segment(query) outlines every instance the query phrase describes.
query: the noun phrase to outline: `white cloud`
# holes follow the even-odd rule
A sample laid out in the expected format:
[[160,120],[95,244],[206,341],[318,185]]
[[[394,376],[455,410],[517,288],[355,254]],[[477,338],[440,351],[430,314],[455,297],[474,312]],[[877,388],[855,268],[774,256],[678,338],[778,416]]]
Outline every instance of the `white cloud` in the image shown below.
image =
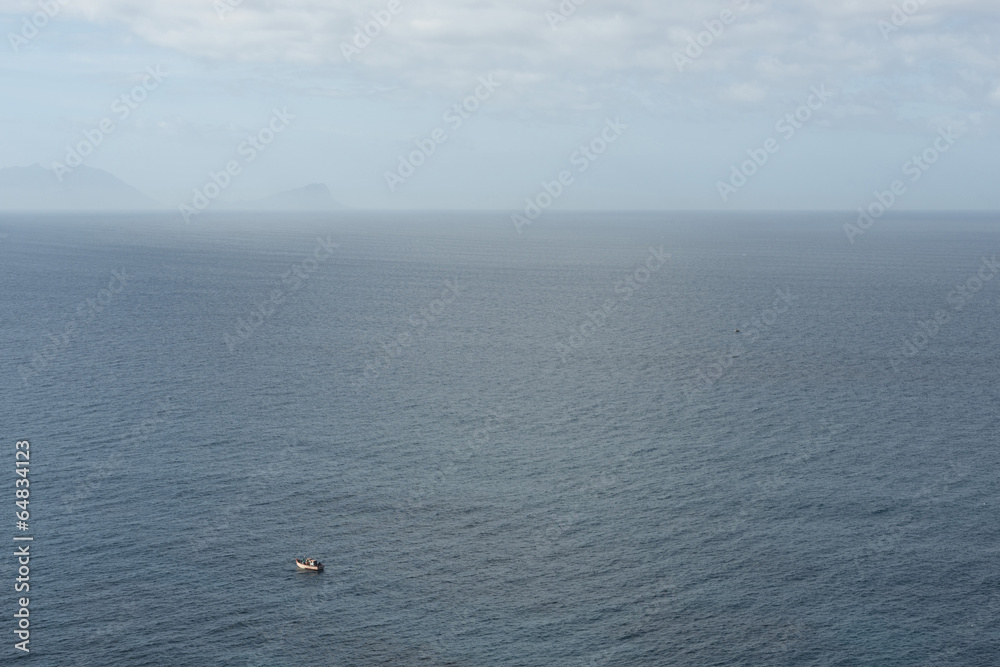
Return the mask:
[[[482,73],[497,72],[512,84],[505,93],[534,108],[588,108],[608,98],[607,90],[632,88],[632,94],[667,86],[675,97],[708,103],[718,99],[762,103],[823,83],[845,91],[861,78],[871,82],[864,95],[877,98],[881,90],[893,89],[892,104],[916,100],[962,106],[956,86],[970,99],[983,100],[982,88],[971,79],[996,80],[1000,51],[995,35],[1000,23],[994,0],[952,0],[945,5],[927,3],[886,39],[877,22],[892,21],[892,6],[860,0],[802,0],[791,4],[768,0],[610,0],[584,3],[554,31],[544,13],[558,10],[558,0],[399,0],[402,10],[349,65],[340,48],[375,11],[384,10],[389,1],[247,0],[220,19],[212,0],[72,0],[64,13],[91,21],[120,23],[149,43],[195,57],[217,61],[305,65],[404,94],[408,91],[459,92]],[[673,56],[727,9],[736,19],[706,47],[690,69],[678,73]],[[37,12],[33,2],[0,0],[0,12]],[[852,101],[848,94],[837,103],[877,107],[877,100]]]
[[754,103],[759,102],[765,99],[767,95],[767,88],[756,82],[742,83],[734,84],[727,89],[723,95],[723,99],[730,100],[736,102]]

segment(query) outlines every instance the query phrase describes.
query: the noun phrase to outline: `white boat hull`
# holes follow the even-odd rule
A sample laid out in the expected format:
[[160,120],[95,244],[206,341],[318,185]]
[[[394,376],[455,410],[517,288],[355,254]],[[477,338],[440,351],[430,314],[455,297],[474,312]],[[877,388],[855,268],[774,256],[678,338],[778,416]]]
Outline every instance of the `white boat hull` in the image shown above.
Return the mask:
[[298,569],[312,571],[323,571],[324,567],[321,563],[309,564],[299,560],[300,559],[296,559],[295,562]]

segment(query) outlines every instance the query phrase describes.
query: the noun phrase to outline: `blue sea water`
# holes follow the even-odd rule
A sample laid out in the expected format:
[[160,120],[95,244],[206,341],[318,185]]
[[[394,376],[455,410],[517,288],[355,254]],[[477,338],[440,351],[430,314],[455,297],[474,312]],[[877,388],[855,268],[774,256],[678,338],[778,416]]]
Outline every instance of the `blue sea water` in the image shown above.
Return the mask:
[[[842,227],[851,217],[826,214],[547,213],[518,236],[504,213],[339,214],[335,216],[207,217],[190,226],[155,216],[0,217],[0,338],[8,519],[1,531],[14,538],[14,441],[31,442],[31,656],[39,665],[1000,665],[1000,589],[997,469],[1000,283],[987,264],[1000,249],[1000,225],[990,216],[946,215],[884,219],[850,243]],[[1,562],[3,663],[14,664],[15,557]],[[323,574],[295,572],[294,556],[314,555],[327,565]]]

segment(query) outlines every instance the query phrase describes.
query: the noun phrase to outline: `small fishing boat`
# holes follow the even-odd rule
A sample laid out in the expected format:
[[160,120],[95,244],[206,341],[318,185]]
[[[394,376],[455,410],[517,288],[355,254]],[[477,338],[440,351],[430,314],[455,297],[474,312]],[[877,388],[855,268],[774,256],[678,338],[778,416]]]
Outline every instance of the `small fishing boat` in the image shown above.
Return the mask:
[[298,569],[323,572],[324,565],[314,558],[296,558],[295,562]]

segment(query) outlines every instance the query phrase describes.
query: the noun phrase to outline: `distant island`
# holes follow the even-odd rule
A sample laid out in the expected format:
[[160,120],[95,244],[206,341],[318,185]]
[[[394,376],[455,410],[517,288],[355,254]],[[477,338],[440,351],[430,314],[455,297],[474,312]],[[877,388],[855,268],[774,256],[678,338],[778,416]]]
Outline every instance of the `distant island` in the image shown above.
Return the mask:
[[[161,211],[176,208],[156,201],[107,171],[82,165],[62,175],[36,164],[31,166],[0,168],[0,211]],[[217,201],[213,206],[214,210],[267,211],[322,211],[345,210],[349,208],[335,201],[327,185],[320,183],[311,184],[258,199],[242,201]]]
[[10,167],[0,169],[0,209],[9,211],[124,210],[142,210],[163,209],[162,205],[104,170],[80,165],[60,178],[55,171],[36,165],[25,167]]

